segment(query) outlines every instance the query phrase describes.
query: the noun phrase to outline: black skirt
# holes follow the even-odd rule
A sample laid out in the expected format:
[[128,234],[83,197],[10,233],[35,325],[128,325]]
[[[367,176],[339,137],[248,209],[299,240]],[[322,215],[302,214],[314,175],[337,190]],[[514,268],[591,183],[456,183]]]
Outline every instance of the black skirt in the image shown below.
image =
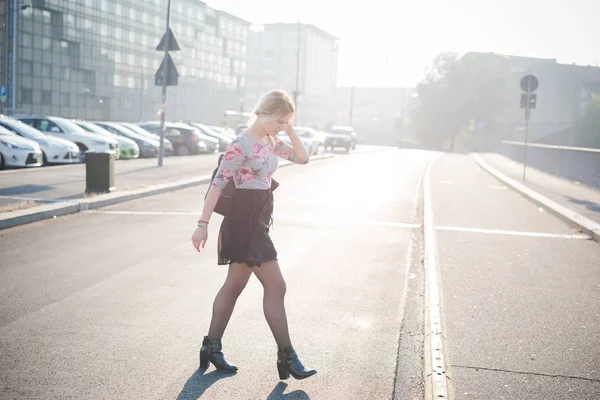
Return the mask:
[[230,207],[221,225],[218,241],[218,265],[225,265],[236,263],[244,263],[251,267],[260,265],[265,262],[277,260],[277,253],[269,235],[269,230],[272,220],[274,202],[272,190],[244,189],[236,189],[232,195]]

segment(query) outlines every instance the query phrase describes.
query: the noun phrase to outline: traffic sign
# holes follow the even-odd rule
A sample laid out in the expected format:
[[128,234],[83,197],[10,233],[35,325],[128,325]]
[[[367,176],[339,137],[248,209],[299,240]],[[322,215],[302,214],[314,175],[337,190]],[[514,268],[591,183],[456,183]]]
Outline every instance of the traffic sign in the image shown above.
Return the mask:
[[165,76],[165,70],[168,64],[168,75],[166,79],[166,86],[178,86],[178,79],[179,75],[174,63],[172,59],[168,53],[163,60],[160,66],[155,75],[155,86],[162,86],[164,82]]
[[2,103],[6,102],[7,98],[7,91],[5,86],[0,86],[0,100]]
[[168,47],[169,47],[166,51],[180,51],[180,48],[177,42],[171,29],[170,27],[163,36],[159,44],[156,49],[158,51],[165,51],[166,43],[167,43],[167,38],[169,43]]
[[534,92],[537,90],[538,86],[538,80],[535,76],[531,75],[526,75],[521,79],[520,84],[521,89],[526,92]]

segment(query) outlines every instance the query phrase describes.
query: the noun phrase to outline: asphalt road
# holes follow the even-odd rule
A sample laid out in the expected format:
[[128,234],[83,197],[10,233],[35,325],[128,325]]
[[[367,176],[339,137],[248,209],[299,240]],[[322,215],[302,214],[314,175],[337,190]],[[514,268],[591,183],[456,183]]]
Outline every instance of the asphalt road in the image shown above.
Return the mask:
[[[1,398],[176,399],[347,399],[351,398],[384,399],[394,396],[397,356],[407,281],[413,261],[413,237],[419,233],[415,228],[420,180],[431,154],[393,150],[350,155],[282,169],[276,175],[282,186],[276,191],[276,209],[273,236],[288,285],[287,306],[293,343],[305,363],[319,369],[319,374],[308,380],[279,383],[276,368],[276,346],[262,314],[262,287],[254,278],[240,298],[223,341],[227,357],[241,368],[234,378],[210,370],[203,376],[197,371],[200,342],[208,327],[212,301],[225,276],[226,268],[216,265],[215,239],[219,218],[214,216],[207,251],[198,255],[191,246],[190,237],[201,208],[205,186],[147,198],[91,212],[4,230],[1,234],[2,266],[0,273],[0,393]],[[402,369],[406,381],[414,379],[417,383],[402,385],[402,394],[412,390],[415,399],[421,397],[420,353],[412,351],[410,365]]]
[[[278,171],[273,237],[288,286],[287,304],[292,340],[303,361],[320,372],[309,380],[279,382],[276,369],[276,346],[262,314],[262,287],[253,278],[239,300],[223,340],[226,356],[241,369],[234,376],[198,370],[198,350],[209,323],[212,301],[227,272],[216,264],[215,240],[220,218],[214,215],[206,251],[198,255],[189,243],[206,187],[188,189],[0,231],[0,398],[15,399],[387,399],[423,399],[423,341],[422,188],[424,172],[434,153],[393,149],[338,157]],[[457,399],[600,399],[599,355],[600,321],[600,247],[492,179],[466,155],[444,155],[434,163],[430,180],[442,292],[447,356]]]
[[581,238],[578,232],[510,190],[474,164],[469,156],[445,155],[433,164],[431,181],[433,207],[444,308],[445,331],[448,344],[447,352],[457,399],[509,399],[513,400],[600,399],[600,246],[595,242]]

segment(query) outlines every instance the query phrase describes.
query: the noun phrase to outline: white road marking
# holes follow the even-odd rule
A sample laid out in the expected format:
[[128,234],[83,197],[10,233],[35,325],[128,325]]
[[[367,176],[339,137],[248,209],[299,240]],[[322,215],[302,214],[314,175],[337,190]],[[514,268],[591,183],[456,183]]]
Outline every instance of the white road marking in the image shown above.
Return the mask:
[[[325,225],[352,225],[361,224],[375,226],[405,229],[416,229],[421,228],[421,224],[368,220],[354,219],[350,220],[345,217],[334,218],[328,217],[321,218],[317,217],[299,215],[281,214],[275,214],[273,219],[278,220],[305,221],[303,222]],[[489,229],[445,226],[435,226],[435,230],[444,231],[467,232],[475,233],[494,234],[520,236],[572,239],[589,239],[588,235],[580,234],[558,234],[538,232],[513,231],[507,230]],[[132,215],[146,216],[150,215],[163,216],[199,216],[202,211],[156,211],[116,210],[90,210],[85,213],[95,214]]]
[[445,338],[443,333],[442,316],[442,303],[441,284],[438,272],[437,261],[437,248],[433,213],[431,187],[431,167],[442,154],[438,154],[429,164],[425,173],[425,181],[423,186],[424,194],[423,200],[424,204],[424,233],[425,255],[424,259],[426,276],[425,291],[425,344],[425,400],[438,400],[449,399],[450,372],[446,362],[444,347]]
[[[349,225],[362,224],[375,226],[410,229],[416,229],[421,227],[421,224],[380,221],[353,219],[349,219],[346,217],[333,218],[329,217],[324,218],[296,215],[274,214],[274,220],[291,220],[302,221],[326,225],[331,224],[345,224]],[[184,211],[141,211],[129,210],[125,211],[117,210],[90,210],[85,213],[94,214],[134,215],[144,216],[151,215],[187,216],[191,215],[200,216],[201,210],[196,212]]]
[[589,236],[581,234],[559,234],[536,232],[517,231],[493,229],[471,228],[462,227],[440,226],[436,226],[435,229],[441,231],[469,232],[476,233],[496,234],[503,235],[521,236],[534,237],[557,238],[570,239],[581,239],[588,240]]

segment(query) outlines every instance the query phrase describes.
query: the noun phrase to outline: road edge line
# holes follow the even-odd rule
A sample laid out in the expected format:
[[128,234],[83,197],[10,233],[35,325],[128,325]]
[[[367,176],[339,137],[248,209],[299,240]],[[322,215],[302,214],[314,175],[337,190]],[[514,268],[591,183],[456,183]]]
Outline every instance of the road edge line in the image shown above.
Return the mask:
[[536,191],[509,177],[491,166],[483,160],[479,153],[472,153],[473,158],[480,167],[494,177],[510,187],[513,190],[522,195],[535,204],[548,209],[550,213],[568,223],[574,225],[582,232],[590,237],[590,239],[600,242],[600,224],[552,200]]
[[424,347],[425,361],[425,400],[448,400],[453,399],[453,388],[449,365],[445,351],[445,341],[442,317],[442,292],[438,269],[436,235],[434,223],[431,193],[431,169],[436,160],[444,154],[439,152],[426,168],[423,190],[423,225],[424,247],[425,291]]
[[[48,219],[112,205],[137,199],[202,185],[210,182],[210,175],[206,175],[198,178],[191,178],[169,183],[165,183],[143,188],[127,190],[98,195],[92,198],[77,200],[69,200],[62,203],[57,203],[33,207],[28,209],[11,211],[0,214],[0,230]],[[333,158],[334,154],[324,154],[311,157],[311,161]],[[295,164],[285,161],[280,163],[279,168]]]

